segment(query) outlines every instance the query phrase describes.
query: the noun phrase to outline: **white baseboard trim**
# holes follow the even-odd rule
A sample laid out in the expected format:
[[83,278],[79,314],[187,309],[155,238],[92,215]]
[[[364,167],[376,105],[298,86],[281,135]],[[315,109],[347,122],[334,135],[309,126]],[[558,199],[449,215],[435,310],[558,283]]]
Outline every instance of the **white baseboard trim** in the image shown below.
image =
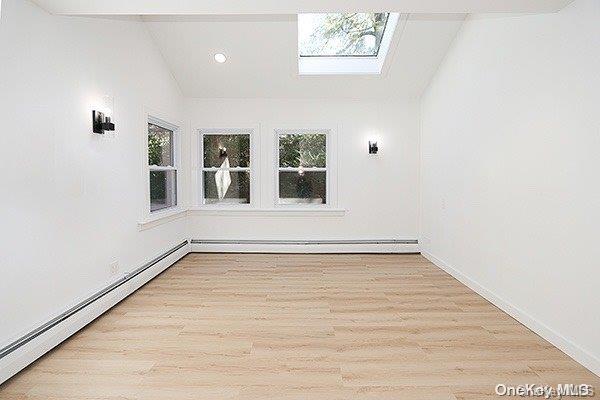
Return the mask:
[[42,333],[22,345],[0,359],[0,384],[1,384],[78,331],[135,291],[190,252],[190,247],[188,243],[149,267],[118,287],[104,295]]
[[426,251],[422,251],[421,254],[430,261],[437,266],[483,297],[509,315],[534,332],[555,346],[567,355],[599,377],[600,375],[600,359],[577,345],[532,316],[472,279],[466,276],[455,268]]
[[332,241],[243,241],[233,241],[191,240],[191,251],[201,253],[205,252],[210,253],[310,253],[338,253],[342,254],[361,253],[419,253],[419,246],[416,240],[383,240]]

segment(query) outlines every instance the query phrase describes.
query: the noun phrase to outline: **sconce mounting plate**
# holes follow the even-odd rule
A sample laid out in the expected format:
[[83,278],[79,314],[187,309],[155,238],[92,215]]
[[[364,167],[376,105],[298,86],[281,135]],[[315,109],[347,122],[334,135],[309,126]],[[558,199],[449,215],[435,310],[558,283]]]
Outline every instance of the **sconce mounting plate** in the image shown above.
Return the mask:
[[373,141],[369,141],[368,146],[369,150],[369,154],[377,154],[378,152],[378,146],[377,142]]
[[92,111],[93,125],[93,132],[99,134],[104,134],[104,130],[102,128],[102,124],[104,121],[104,113],[97,111],[93,110],[95,111]]
[[105,117],[104,113],[99,111],[93,110],[92,112],[92,116],[93,132],[99,134],[103,134],[107,131],[115,131],[115,125],[111,121],[110,117]]

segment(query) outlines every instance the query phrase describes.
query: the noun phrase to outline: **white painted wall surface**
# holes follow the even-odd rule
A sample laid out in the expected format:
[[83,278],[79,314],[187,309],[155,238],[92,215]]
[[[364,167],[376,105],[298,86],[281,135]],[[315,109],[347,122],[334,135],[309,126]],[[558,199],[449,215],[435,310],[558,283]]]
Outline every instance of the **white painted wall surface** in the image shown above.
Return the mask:
[[[3,0],[0,28],[0,112],[2,128],[0,136],[0,162],[3,169],[0,208],[0,347],[53,317],[130,270],[177,244],[185,237],[185,218],[140,233],[137,226],[146,179],[142,178],[140,140],[145,133],[144,106],[149,107],[177,119],[182,120],[182,98],[175,82],[143,26],[135,20],[109,20],[97,18],[76,18],[52,16],[26,0]],[[103,136],[91,134],[91,110],[103,95],[114,96],[116,133]],[[120,274],[111,276],[109,262],[119,261]]]
[[507,304],[533,327],[594,371],[600,374],[600,267],[600,248],[597,243],[600,231],[600,4],[597,0],[578,0],[558,13],[543,15],[487,15],[469,18],[422,101],[422,249]]
[[[274,205],[275,141],[274,130],[278,128],[334,128],[337,136],[337,166],[338,208],[348,210],[343,216],[304,216],[276,215],[236,214],[204,215],[195,212],[190,218],[191,239],[249,239],[258,240],[281,239],[415,239],[418,233],[419,107],[418,102],[389,102],[337,100],[231,99],[189,99],[187,103],[187,116],[193,136],[198,128],[239,128],[260,126],[259,174],[260,198],[259,209],[272,209]],[[378,138],[380,151],[376,157],[368,155],[368,141],[370,137]],[[197,142],[192,137],[192,151],[198,151]]]

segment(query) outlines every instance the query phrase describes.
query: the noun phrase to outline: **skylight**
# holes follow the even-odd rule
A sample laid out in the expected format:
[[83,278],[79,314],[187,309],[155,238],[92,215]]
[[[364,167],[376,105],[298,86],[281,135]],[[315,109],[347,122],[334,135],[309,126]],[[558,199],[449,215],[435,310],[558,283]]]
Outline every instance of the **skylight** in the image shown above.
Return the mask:
[[399,13],[328,13],[326,14],[299,14],[298,19],[298,49],[299,75],[346,74],[380,74],[391,42],[394,31],[399,19]]
[[378,55],[388,19],[390,13],[352,13],[348,14],[336,13],[329,14],[301,14],[298,18],[299,40],[299,53],[301,57],[327,57],[360,56],[374,57]]

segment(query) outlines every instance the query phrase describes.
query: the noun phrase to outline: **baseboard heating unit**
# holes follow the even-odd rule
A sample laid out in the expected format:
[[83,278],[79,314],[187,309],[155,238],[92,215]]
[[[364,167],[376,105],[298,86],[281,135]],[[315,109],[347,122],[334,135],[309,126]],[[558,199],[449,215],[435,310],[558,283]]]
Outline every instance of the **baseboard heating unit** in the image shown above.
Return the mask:
[[191,248],[192,252],[250,252],[259,253],[263,252],[282,253],[405,253],[419,253],[418,240],[414,239],[377,239],[355,240],[244,240],[246,239],[232,240],[191,239]]
[[184,256],[189,253],[189,241],[185,240],[139,267],[133,270],[111,284],[91,295],[84,300],[63,312],[0,349],[0,384],[29,364],[89,323],[152,279]]

